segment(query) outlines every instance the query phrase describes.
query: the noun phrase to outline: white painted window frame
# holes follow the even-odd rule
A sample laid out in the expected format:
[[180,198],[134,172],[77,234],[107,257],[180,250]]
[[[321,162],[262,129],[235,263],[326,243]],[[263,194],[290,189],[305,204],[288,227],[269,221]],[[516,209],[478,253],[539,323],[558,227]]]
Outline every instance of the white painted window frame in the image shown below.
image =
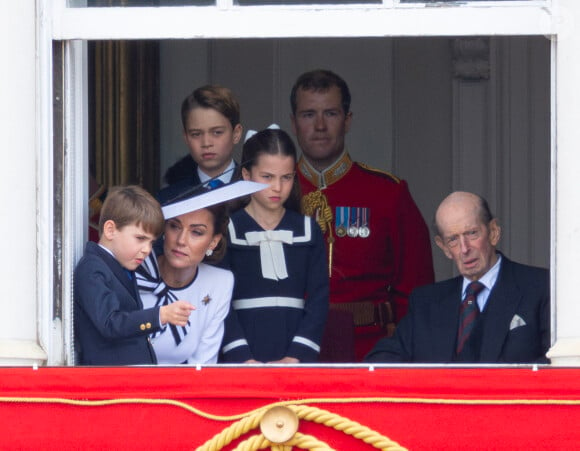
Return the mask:
[[340,37],[504,35],[549,35],[553,33],[550,12],[551,0],[538,1],[488,2],[462,2],[458,4],[401,4],[390,1],[380,5],[334,5],[236,6],[227,1],[220,1],[217,6],[205,7],[175,7],[75,8],[65,8],[65,0],[55,0],[53,14],[53,38],[65,40],[77,39],[162,39],[225,38]]
[[[152,39],[339,37],[405,37],[503,35],[544,35],[552,39],[552,108],[555,113],[556,75],[556,36],[566,30],[565,15],[558,12],[558,0],[497,2],[462,2],[455,4],[437,4],[401,3],[397,0],[385,0],[380,5],[338,5],[236,6],[232,0],[217,0],[216,6],[202,7],[68,8],[65,0],[37,0],[39,32],[38,45],[39,54],[37,87],[39,94],[38,186],[39,198],[39,221],[48,226],[38,228],[38,242],[47,244],[39,247],[38,274],[39,326],[40,343],[47,353],[49,365],[70,364],[72,360],[72,271],[81,254],[87,229],[82,219],[87,217],[86,192],[87,143],[86,70],[85,40]],[[70,299],[64,299],[62,324],[55,324],[52,319],[52,249],[52,203],[45,193],[53,193],[52,166],[52,81],[51,40],[66,40],[65,99],[66,103],[65,136],[67,158],[64,169],[65,184],[66,228],[63,246],[63,288],[70,293]],[[555,114],[552,114],[552,249],[552,303],[555,299],[555,219],[556,215]]]

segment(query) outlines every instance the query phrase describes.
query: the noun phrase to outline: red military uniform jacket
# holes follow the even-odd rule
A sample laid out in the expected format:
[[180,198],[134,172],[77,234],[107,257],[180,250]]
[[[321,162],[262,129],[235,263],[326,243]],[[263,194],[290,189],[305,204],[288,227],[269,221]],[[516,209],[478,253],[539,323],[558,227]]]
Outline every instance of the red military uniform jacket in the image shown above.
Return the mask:
[[[346,152],[335,164],[320,174],[302,157],[298,163],[298,174],[303,196],[302,200],[305,214],[315,216],[325,235],[329,256],[331,309],[350,312],[353,316],[354,324],[356,360],[360,361],[378,339],[393,332],[394,325],[407,311],[409,294],[415,287],[433,282],[434,278],[431,248],[428,228],[409,192],[406,182],[386,173],[352,161]],[[336,356],[334,351],[332,361],[349,361]]]

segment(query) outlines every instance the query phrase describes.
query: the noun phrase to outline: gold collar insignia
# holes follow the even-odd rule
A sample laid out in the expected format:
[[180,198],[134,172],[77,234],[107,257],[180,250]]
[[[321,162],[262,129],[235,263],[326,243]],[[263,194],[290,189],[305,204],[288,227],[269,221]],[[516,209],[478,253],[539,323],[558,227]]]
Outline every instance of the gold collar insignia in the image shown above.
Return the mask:
[[337,161],[328,168],[320,172],[313,168],[311,164],[302,155],[298,163],[299,170],[311,183],[319,189],[323,189],[341,179],[350,169],[353,163],[346,150]]

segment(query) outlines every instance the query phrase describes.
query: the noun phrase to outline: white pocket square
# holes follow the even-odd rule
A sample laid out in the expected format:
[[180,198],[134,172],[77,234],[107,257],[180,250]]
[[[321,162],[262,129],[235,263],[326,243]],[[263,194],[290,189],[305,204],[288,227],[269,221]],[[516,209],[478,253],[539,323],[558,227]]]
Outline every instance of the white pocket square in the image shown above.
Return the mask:
[[517,315],[514,315],[510,323],[509,331],[510,329],[510,331],[522,326],[525,326],[526,324],[525,320],[523,318],[516,314]]

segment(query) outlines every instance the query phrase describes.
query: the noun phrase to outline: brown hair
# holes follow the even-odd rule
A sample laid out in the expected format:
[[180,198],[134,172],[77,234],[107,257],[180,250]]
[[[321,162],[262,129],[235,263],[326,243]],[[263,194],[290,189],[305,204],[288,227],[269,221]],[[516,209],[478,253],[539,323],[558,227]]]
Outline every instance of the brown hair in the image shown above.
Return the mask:
[[133,185],[127,186],[115,186],[109,189],[101,210],[99,225],[99,234],[102,235],[103,231],[103,227],[106,221],[112,220],[119,230],[128,225],[134,225],[141,226],[146,232],[158,237],[162,233],[164,226],[164,217],[159,203],[146,190],[139,186]]
[[[295,165],[297,161],[297,154],[295,146],[289,135],[284,131],[280,129],[263,129],[252,136],[243,144],[242,159],[241,166],[248,171],[259,162],[258,160],[261,155],[278,155],[290,157],[294,160]],[[297,212],[301,211],[300,204],[301,192],[297,176],[294,176],[292,189],[288,198],[284,204],[284,207]]]
[[215,110],[227,118],[233,128],[240,123],[240,107],[238,101],[230,89],[217,85],[205,85],[195,90],[187,97],[183,100],[181,108],[181,116],[183,129],[186,129],[189,112],[198,107],[205,108],[210,108]]
[[227,238],[229,218],[227,205],[224,203],[213,205],[205,208],[212,214],[213,219],[214,235],[221,234],[221,238],[214,250],[212,255],[204,257],[203,261],[207,263],[216,263],[222,260],[226,252],[227,246],[226,242]]
[[324,92],[328,91],[331,87],[335,86],[340,89],[341,97],[341,104],[345,115],[350,112],[351,96],[350,91],[345,81],[339,76],[332,71],[319,69],[304,73],[297,80],[292,88],[290,96],[290,102],[293,116],[296,116],[297,102],[297,93],[299,89],[306,91]]

